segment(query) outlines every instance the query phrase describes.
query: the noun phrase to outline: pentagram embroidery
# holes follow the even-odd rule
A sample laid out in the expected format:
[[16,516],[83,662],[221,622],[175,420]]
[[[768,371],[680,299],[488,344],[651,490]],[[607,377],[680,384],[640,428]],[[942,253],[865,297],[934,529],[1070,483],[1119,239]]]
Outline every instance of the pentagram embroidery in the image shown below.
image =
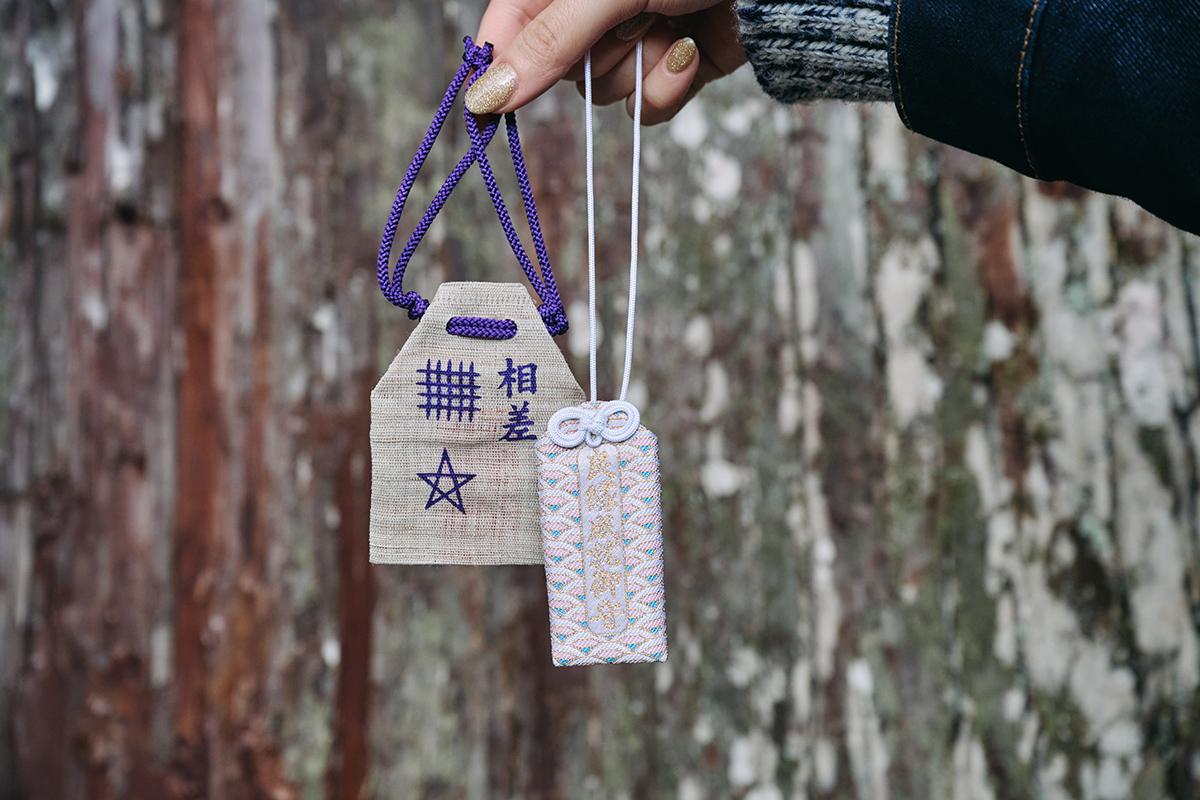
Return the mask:
[[[466,514],[460,488],[474,478],[476,474],[456,473],[450,461],[447,450],[444,448],[438,471],[434,473],[417,473],[419,477],[432,488],[425,508],[429,509],[444,499],[462,513]],[[450,488],[444,490],[440,488],[440,481],[444,478],[448,478],[452,484]]]

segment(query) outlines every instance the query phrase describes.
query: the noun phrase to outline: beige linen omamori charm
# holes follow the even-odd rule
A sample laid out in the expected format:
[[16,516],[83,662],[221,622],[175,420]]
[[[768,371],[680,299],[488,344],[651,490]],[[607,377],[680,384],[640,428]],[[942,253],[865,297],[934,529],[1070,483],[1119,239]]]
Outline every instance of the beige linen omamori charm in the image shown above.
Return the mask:
[[[370,519],[370,556],[373,563],[543,564],[534,443],[553,411],[583,401],[583,394],[522,284],[461,282],[442,284],[417,326],[371,394],[372,501]],[[450,318],[470,316],[515,321],[517,330],[513,338],[498,340],[453,336],[446,331]]]
[[[521,149],[514,113],[504,115],[505,129],[540,273],[521,244],[485,152],[499,125],[499,117],[481,124],[472,113],[463,114],[472,147],[458,162],[415,227],[390,273],[391,248],[409,193],[462,87],[469,87],[491,64],[492,46],[478,47],[466,36],[463,59],[402,182],[384,230],[377,261],[377,277],[384,296],[420,322],[373,391],[371,399],[372,493],[369,554],[374,563],[506,564],[542,562],[533,443],[552,412],[584,397],[550,335],[567,332],[567,318],[555,283]],[[404,271],[425,233],[463,175],[476,162],[509,243],[541,305],[535,308],[528,291],[520,284],[452,283],[441,286],[432,303],[401,287]]]

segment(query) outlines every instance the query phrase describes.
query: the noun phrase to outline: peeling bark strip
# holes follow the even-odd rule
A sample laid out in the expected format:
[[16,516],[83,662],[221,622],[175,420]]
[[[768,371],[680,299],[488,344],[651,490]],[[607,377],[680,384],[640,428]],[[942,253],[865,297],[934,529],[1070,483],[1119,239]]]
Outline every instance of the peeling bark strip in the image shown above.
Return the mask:
[[370,498],[369,397],[372,377],[364,374],[356,380],[362,392],[358,400],[358,411],[350,427],[352,435],[337,473],[338,543],[338,605],[339,661],[334,730],[334,746],[329,761],[326,796],[334,800],[358,800],[363,794],[369,771],[370,666],[375,588],[375,574],[369,562],[369,539],[363,534],[369,528]]
[[173,580],[175,597],[174,644],[174,675],[177,695],[174,716],[176,744],[173,767],[179,796],[201,796],[207,792],[211,757],[205,732],[209,707],[206,647],[205,629],[213,622],[213,596],[225,555],[217,503],[227,485],[222,472],[221,398],[216,387],[216,353],[219,247],[216,230],[230,215],[220,196],[220,157],[217,112],[220,55],[218,43],[216,0],[184,0],[180,5],[180,96],[182,111],[181,193],[181,283],[180,316],[184,337],[185,368],[179,386],[179,452]]
[[[252,220],[223,197],[221,180],[235,156],[230,143],[237,141],[223,125],[218,107],[227,75],[223,68],[233,54],[220,35],[235,13],[223,0],[185,0],[180,5],[179,70],[182,135],[180,197],[182,289],[180,317],[184,335],[185,365],[179,384],[178,478],[173,583],[175,595],[174,664],[178,689],[174,717],[175,744],[171,767],[172,793],[178,797],[288,797],[291,793],[265,713],[274,602],[266,570],[267,548],[272,533],[265,514],[272,500],[271,474],[265,461],[265,433],[271,406],[269,222],[264,216],[251,231],[249,252],[239,244]],[[245,344],[232,335],[240,323],[239,302],[250,302],[254,330]],[[253,297],[242,297],[236,289],[248,264]]]

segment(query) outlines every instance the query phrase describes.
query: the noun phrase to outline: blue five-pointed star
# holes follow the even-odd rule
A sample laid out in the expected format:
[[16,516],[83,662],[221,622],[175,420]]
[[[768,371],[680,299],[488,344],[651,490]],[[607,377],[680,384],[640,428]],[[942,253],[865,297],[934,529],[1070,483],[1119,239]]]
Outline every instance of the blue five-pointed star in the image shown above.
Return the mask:
[[[431,492],[425,508],[428,509],[444,499],[460,512],[465,514],[465,509],[461,493],[461,487],[477,476],[474,474],[456,473],[450,461],[447,450],[444,448],[438,471],[434,473],[418,473],[419,477],[431,487]],[[447,478],[452,482],[450,488],[444,490],[440,488],[440,483],[443,478]]]

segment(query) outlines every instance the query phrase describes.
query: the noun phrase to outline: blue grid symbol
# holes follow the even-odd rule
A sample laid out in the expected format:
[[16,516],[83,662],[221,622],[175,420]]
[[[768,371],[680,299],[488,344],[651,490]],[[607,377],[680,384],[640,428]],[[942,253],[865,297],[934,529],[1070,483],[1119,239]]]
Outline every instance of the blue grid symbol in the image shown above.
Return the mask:
[[461,360],[455,369],[452,359],[447,359],[444,368],[440,359],[435,363],[428,358],[426,367],[416,370],[424,376],[417,383],[422,388],[419,394],[423,402],[417,407],[425,411],[426,419],[430,419],[431,411],[437,420],[441,420],[444,412],[447,422],[457,413],[457,421],[462,422],[464,414],[470,422],[478,409],[476,401],[480,399],[477,378],[481,377],[472,361],[467,368]]

